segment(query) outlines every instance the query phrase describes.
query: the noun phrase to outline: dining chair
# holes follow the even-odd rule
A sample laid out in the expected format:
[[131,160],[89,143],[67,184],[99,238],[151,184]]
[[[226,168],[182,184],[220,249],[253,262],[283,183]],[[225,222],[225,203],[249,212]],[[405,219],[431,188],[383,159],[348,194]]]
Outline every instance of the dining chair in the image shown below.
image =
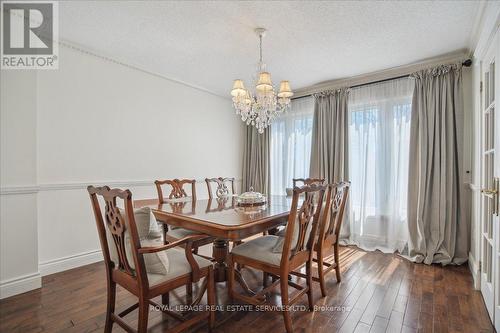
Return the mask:
[[[191,250],[194,242],[206,236],[193,234],[166,245],[152,246],[140,238],[132,201],[132,194],[129,190],[111,189],[107,186],[101,187],[88,186],[88,190],[94,213],[106,270],[107,286],[107,305],[104,332],[111,332],[114,322],[128,332],[147,333],[149,306],[152,305],[181,322],[172,329],[176,332],[187,329],[207,319],[209,331],[213,326],[216,314],[209,309],[215,304],[214,279],[212,262],[193,254]],[[185,313],[175,312],[151,300],[181,286],[197,282],[204,279],[197,298],[188,306],[195,307],[200,303],[206,290],[208,307],[207,311],[199,312],[190,317]],[[115,309],[117,284],[137,297],[139,301],[117,314]],[[136,309],[139,311],[137,331],[125,322],[123,317]],[[158,267],[152,267],[152,258],[160,258],[163,273],[157,272]],[[124,209],[117,208],[117,199],[123,200]],[[103,212],[98,199],[103,199],[106,207]],[[178,246],[183,245],[184,249]]]
[[[340,230],[344,216],[345,207],[348,196],[350,182],[341,182],[328,185],[320,221],[317,240],[314,245],[314,250],[316,257],[312,259],[317,263],[318,273],[318,277],[313,276],[313,281],[319,282],[322,295],[324,297],[326,296],[325,275],[335,269],[337,282],[341,281],[339,257],[338,241]],[[333,246],[334,262],[330,263],[325,261],[326,254]],[[292,274],[304,278],[308,277],[300,272],[293,272]]]
[[[194,203],[196,200],[196,180],[192,179],[173,179],[171,180],[155,180],[158,196],[158,200],[160,204],[169,203],[177,204],[178,203],[182,203],[181,199],[191,199]],[[188,235],[196,232],[180,227],[170,227],[166,224],[163,224],[163,228],[165,241],[174,242]],[[206,237],[197,241],[193,245],[193,249],[194,253],[197,253],[199,247],[213,242],[213,238],[207,235]],[[167,199],[164,197],[162,187],[165,185],[170,186],[170,192]],[[184,186],[191,184],[191,195],[189,196]]]
[[[323,298],[326,296],[325,279],[325,275],[334,269],[335,270],[337,282],[341,281],[339,254],[339,236],[342,223],[344,219],[344,214],[350,186],[350,182],[341,182],[329,186],[327,197],[327,201],[319,231],[318,239],[313,250],[316,252],[316,259],[318,267],[318,275]],[[326,253],[333,247],[334,254],[334,263],[329,263],[324,260]]]
[[[155,180],[155,184],[157,189],[159,205],[167,203],[174,205],[181,205],[186,203],[182,200],[190,199],[192,203],[196,202],[196,179],[169,179],[165,180]],[[175,242],[192,234],[197,234],[197,232],[180,227],[173,227],[163,223],[163,235],[165,243]],[[192,245],[192,249],[193,253],[198,254],[199,247],[213,243],[214,238],[207,235],[205,237],[196,239]],[[193,293],[191,284],[186,284],[186,293],[189,299],[191,299]],[[170,186],[170,191],[167,198],[164,197],[162,186]],[[186,192],[185,185],[191,185],[190,195]],[[200,255],[202,257],[209,260],[213,260],[213,258],[208,256]],[[168,296],[164,296],[164,302],[168,302]]]
[[[219,200],[225,199],[236,194],[235,185],[235,178],[228,178],[219,177],[215,178],[206,178],[205,180],[207,187],[209,198],[209,202],[214,199],[214,195]],[[232,242],[233,246],[241,244],[243,240],[237,240]],[[212,187],[213,182],[216,184],[216,188],[214,190]],[[229,182],[231,187],[231,192],[229,191],[228,186]],[[232,204],[234,208],[235,201],[233,197]],[[224,201],[220,201],[221,203]]]
[[[229,256],[229,269],[228,288],[230,299],[236,299],[254,305],[260,305],[264,303],[266,294],[279,284],[281,291],[282,312],[287,333],[294,331],[288,307],[298,301],[300,297],[307,293],[309,309],[313,310],[312,279],[313,247],[322,205],[323,198],[326,186],[315,184],[294,188],[291,207],[284,241],[277,252],[276,248],[280,237],[272,235],[262,236],[248,241],[233,248]],[[249,296],[238,293],[234,290],[235,272],[234,264],[242,264],[263,271],[264,275],[271,274],[277,277],[275,281],[258,292],[253,296]],[[306,287],[287,279],[290,273],[306,265]],[[287,290],[289,285],[299,291],[291,300]],[[300,231],[295,242],[292,240],[295,228]],[[303,199],[299,207],[299,199],[302,195]]]
[[[218,198],[222,198],[230,196],[236,194],[235,187],[235,178],[228,178],[219,177],[215,178],[206,178],[205,181],[207,185],[209,199],[213,199],[214,195]],[[214,190],[210,184],[215,184],[216,188]],[[231,191],[229,191],[228,184],[230,184]]]

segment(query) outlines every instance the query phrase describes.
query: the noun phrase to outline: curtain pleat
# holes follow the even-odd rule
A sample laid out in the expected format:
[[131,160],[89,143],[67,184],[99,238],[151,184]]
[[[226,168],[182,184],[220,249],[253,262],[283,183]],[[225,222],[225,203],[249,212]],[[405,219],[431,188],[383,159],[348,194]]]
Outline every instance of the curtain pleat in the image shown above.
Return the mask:
[[[324,178],[325,182],[329,184],[349,180],[349,169],[348,130],[349,126],[348,103],[348,97],[350,89],[346,88],[324,92],[312,95],[315,99],[311,152],[310,178]],[[340,233],[340,239],[348,239],[350,235],[350,229],[348,221],[348,214],[345,214]],[[347,205],[349,208],[349,201]]]
[[242,192],[249,191],[251,186],[256,191],[266,194],[270,193],[270,184],[269,180],[270,168],[270,132],[269,128],[264,129],[266,130],[260,135],[254,126],[247,126],[246,131],[244,145],[243,167],[242,186]]
[[315,101],[311,153],[310,176],[314,178],[324,178],[327,183],[333,183],[348,180],[348,97],[349,89],[344,88],[338,90],[325,92],[314,95]]
[[409,257],[416,262],[450,264],[460,264],[466,261],[469,244],[469,233],[464,211],[462,182],[463,128],[462,65],[447,65],[414,73],[415,85],[413,96],[410,138],[410,152],[408,198]]

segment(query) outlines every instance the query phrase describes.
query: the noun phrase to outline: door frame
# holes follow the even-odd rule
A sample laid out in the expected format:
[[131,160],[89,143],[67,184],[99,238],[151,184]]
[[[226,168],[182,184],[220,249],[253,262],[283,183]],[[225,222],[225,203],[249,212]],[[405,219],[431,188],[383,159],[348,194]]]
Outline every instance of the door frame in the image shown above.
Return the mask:
[[[482,64],[491,53],[489,49],[494,48],[494,56],[496,65],[495,74],[495,110],[499,109],[500,97],[500,33],[499,29],[500,23],[500,5],[496,3],[483,3],[483,12],[481,16],[482,30],[478,32],[477,45],[474,52],[473,83],[472,89],[473,103],[473,121],[472,136],[475,140],[471,155],[472,161],[471,165],[473,170],[472,180],[469,185],[472,193],[471,228],[471,251],[469,255],[469,265],[474,281],[474,288],[481,290],[481,283],[483,272],[485,267],[481,261],[483,248],[483,238],[482,199],[481,188],[483,173],[483,116],[484,105],[483,100],[483,94],[480,90],[480,82],[484,80]],[[500,279],[500,261],[496,258],[500,252],[500,224],[497,218],[493,226],[495,229],[494,234],[497,238],[494,243],[495,247],[493,251],[494,262],[492,283],[494,289],[491,297],[484,297],[493,323],[498,331],[500,327]],[[495,122],[495,165],[494,176],[498,177],[500,173],[500,114],[496,110]]]

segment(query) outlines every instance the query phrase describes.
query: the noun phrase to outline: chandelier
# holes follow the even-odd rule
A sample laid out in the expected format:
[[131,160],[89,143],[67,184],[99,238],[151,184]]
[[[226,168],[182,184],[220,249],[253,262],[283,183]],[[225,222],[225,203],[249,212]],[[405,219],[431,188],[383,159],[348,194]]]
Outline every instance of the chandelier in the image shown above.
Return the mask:
[[275,118],[289,109],[291,104],[291,98],[293,95],[288,81],[281,81],[279,91],[276,95],[271,79],[270,73],[266,71],[266,66],[263,61],[262,52],[262,40],[265,35],[266,29],[258,27],[255,31],[259,38],[259,44],[260,56],[257,69],[257,74],[254,78],[255,86],[255,91],[252,92],[245,88],[243,81],[239,79],[234,80],[233,87],[231,91],[233,105],[237,114],[241,116],[241,120],[247,124],[255,127],[259,133],[263,133],[265,128],[267,128]]

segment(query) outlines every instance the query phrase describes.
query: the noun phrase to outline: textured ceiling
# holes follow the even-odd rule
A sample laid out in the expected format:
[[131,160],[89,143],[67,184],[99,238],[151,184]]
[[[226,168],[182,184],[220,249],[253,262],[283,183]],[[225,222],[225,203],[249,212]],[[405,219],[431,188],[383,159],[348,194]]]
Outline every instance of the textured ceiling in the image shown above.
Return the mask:
[[248,82],[255,70],[258,57],[258,40],[252,30],[260,26],[269,29],[264,41],[264,58],[275,84],[287,78],[295,90],[323,81],[352,76],[406,64],[468,47],[479,2],[473,1],[360,2],[328,1],[251,1],[245,2],[227,1],[166,1],[162,2],[120,1],[105,2],[73,1],[60,3],[60,35],[62,39],[96,53],[225,96],[229,95],[233,79],[241,78]]

